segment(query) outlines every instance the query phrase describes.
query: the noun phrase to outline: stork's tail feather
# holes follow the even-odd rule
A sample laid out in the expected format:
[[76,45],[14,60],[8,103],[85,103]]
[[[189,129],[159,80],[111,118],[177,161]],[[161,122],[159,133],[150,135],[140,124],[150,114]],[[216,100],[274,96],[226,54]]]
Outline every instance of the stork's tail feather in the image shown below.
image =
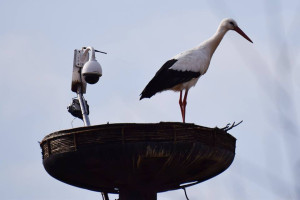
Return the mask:
[[146,97],[141,93],[140,95],[140,99],[138,100],[141,100]]
[[150,93],[150,92],[146,90],[146,87],[145,89],[140,95],[140,100],[142,100],[144,98],[150,98],[156,93]]
[[138,100],[142,100],[143,98],[147,98],[141,94],[140,95],[140,99]]
[[140,97],[141,95],[140,100],[144,98],[150,98],[158,92],[160,91],[158,89],[159,87],[156,82],[154,77],[146,86],[140,95]]

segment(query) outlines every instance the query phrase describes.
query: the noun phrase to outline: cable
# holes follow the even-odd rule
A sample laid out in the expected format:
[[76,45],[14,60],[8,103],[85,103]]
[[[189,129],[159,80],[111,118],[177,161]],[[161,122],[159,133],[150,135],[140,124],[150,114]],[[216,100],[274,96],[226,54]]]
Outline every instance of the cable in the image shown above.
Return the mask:
[[187,200],[189,200],[188,195],[187,197],[187,193],[185,187],[181,188],[184,190],[185,196]]
[[73,121],[77,118],[75,117],[71,122],[71,125],[73,129]]
[[104,200],[109,200],[108,193],[106,192],[101,192],[102,198]]

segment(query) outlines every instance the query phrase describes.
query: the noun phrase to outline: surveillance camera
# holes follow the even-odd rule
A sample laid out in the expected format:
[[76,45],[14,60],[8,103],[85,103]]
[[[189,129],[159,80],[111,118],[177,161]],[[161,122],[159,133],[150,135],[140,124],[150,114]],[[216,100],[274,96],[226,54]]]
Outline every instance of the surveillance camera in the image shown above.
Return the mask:
[[102,69],[100,64],[95,60],[91,60],[87,62],[86,62],[82,70],[82,74],[86,82],[90,84],[94,84],[98,82],[99,79],[102,75]]

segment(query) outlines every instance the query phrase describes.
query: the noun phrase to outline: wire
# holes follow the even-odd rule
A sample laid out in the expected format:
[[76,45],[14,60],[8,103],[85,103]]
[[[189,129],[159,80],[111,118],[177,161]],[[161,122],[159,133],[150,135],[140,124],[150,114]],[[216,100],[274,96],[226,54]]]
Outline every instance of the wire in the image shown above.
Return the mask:
[[104,200],[109,200],[108,193],[106,192],[101,192],[102,198]]
[[184,190],[185,196],[187,200],[189,200],[188,195],[187,197],[187,193],[185,187],[181,188]]
[[73,123],[76,118],[75,116],[71,122],[71,125],[73,129]]

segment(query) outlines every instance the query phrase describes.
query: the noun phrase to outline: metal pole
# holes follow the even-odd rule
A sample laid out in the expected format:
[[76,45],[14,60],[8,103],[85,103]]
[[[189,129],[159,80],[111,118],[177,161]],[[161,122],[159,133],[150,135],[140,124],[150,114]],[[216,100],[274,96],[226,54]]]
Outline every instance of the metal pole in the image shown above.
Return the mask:
[[77,94],[80,105],[83,118],[84,124],[86,126],[90,126],[90,122],[87,112],[87,107],[84,100],[83,99],[83,95],[81,91],[81,86],[79,85],[77,89]]

